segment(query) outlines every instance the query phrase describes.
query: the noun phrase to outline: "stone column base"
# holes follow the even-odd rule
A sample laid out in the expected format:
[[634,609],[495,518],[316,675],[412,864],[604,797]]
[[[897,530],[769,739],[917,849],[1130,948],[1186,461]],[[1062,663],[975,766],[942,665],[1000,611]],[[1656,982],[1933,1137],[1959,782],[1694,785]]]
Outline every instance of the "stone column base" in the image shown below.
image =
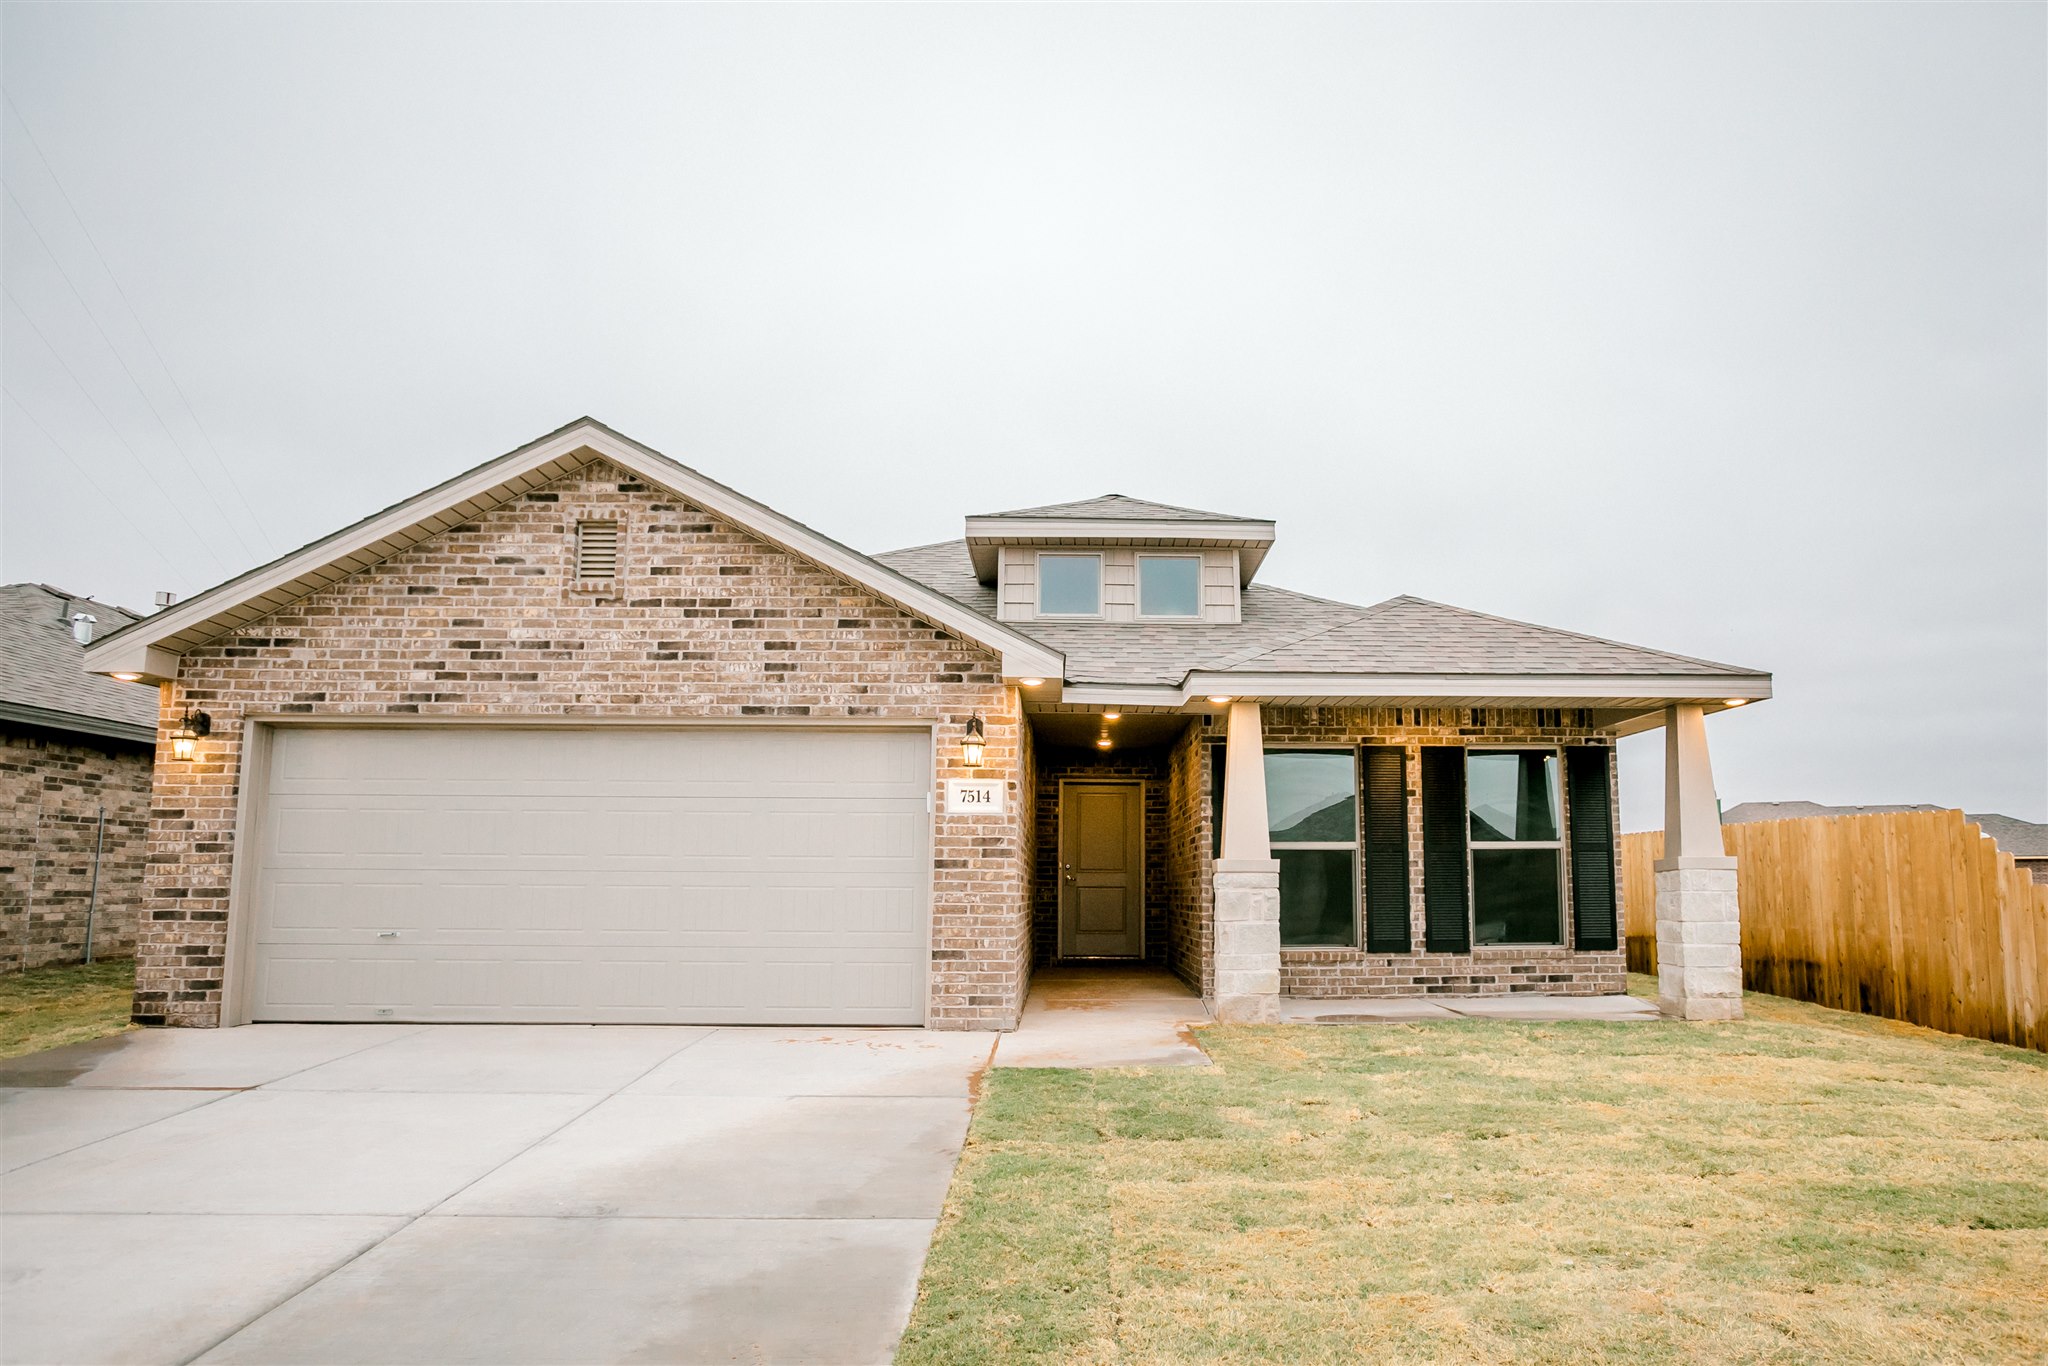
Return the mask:
[[1231,1023],[1277,1023],[1280,1017],[1279,863],[1270,859],[1220,859],[1215,862],[1212,883],[1215,938],[1212,965],[1213,989],[1208,1004],[1216,1020]]
[[1659,1007],[1667,1017],[1698,1021],[1732,1020],[1742,1018],[1742,976],[1736,859],[1696,856],[1657,861],[1655,874]]

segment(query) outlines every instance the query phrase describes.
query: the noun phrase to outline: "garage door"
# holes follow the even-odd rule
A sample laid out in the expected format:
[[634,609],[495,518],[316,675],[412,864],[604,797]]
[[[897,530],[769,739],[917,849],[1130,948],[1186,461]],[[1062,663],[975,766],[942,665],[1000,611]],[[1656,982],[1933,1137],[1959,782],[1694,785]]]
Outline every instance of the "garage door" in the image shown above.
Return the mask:
[[913,1024],[922,1021],[929,857],[929,736],[916,732],[773,729],[386,728],[277,728],[256,835],[255,919],[247,949],[248,1017],[256,1020]]

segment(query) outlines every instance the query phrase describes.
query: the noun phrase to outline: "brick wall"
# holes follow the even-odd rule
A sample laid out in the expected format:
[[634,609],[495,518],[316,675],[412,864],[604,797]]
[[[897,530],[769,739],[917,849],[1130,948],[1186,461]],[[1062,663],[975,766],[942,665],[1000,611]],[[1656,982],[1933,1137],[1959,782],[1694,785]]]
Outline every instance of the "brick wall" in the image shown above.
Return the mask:
[[1170,898],[1167,865],[1169,847],[1164,752],[1160,750],[1103,751],[1047,746],[1038,749],[1036,795],[1036,874],[1033,897],[1033,945],[1036,961],[1049,962],[1058,957],[1058,921],[1061,884],[1060,785],[1063,779],[1133,779],[1143,783],[1145,932],[1145,961],[1165,964],[1169,957],[1168,907]]
[[83,960],[89,909],[95,958],[124,957],[134,951],[148,845],[148,818],[152,753],[146,746],[27,727],[0,728],[0,973]]
[[[1419,951],[1425,941],[1422,890],[1422,839],[1418,752],[1421,745],[1612,745],[1612,737],[1591,728],[1583,714],[1573,710],[1418,708],[1267,707],[1262,714],[1264,737],[1268,745],[1402,745],[1407,751],[1411,914],[1412,954],[1372,955],[1355,948],[1282,949],[1282,993],[1290,996],[1328,998],[1397,995],[1542,993],[1583,995],[1620,993],[1627,987],[1624,951],[1581,952],[1570,945],[1569,858],[1565,858],[1565,945],[1480,947],[1467,954],[1435,954]],[[1619,830],[1618,805],[1610,799],[1612,828]],[[1618,853],[1615,886],[1621,886]]]
[[1212,838],[1208,764],[1210,721],[1206,717],[1194,719],[1170,748],[1167,757],[1167,822],[1170,833],[1167,863],[1169,968],[1205,997],[1210,996],[1213,934],[1211,867]]
[[[135,1015],[143,1023],[217,1025],[221,1008],[243,716],[253,713],[387,717],[473,716],[878,719],[938,723],[930,1022],[944,1028],[1013,1028],[1029,963],[1028,861],[1019,702],[991,654],[601,462],[366,569],[227,637],[188,653],[162,704],[167,721],[189,704],[212,713],[213,731],[192,763],[166,762],[157,773]],[[575,522],[607,518],[621,523],[621,578],[596,593],[572,582]],[[1008,779],[1008,817],[944,815],[943,780],[965,776]],[[978,771],[957,767],[962,726],[977,711],[987,724],[986,762]]]

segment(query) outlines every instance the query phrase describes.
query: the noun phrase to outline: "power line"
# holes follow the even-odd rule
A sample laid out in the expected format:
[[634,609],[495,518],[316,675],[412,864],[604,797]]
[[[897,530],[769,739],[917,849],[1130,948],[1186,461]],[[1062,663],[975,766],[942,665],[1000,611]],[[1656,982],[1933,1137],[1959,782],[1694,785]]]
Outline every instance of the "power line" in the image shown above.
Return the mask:
[[149,465],[128,441],[25,308],[11,292],[0,285],[0,293],[14,306],[110,430],[139,466],[170,508],[179,516],[198,543],[205,547],[209,556],[226,572],[229,567],[212,548],[211,542],[198,529],[157,477]]
[[174,561],[137,521],[105,490],[85,467],[63,446],[10,389],[0,384],[0,392],[13,401],[17,408],[99,496],[103,503],[122,517],[174,575],[182,573]]
[[0,93],[27,137],[28,141],[91,248],[101,267],[187,412],[237,498],[268,546],[273,545],[262,518],[257,514],[169,365],[125,291],[35,135],[25,116],[9,95]]
[[[0,187],[19,212],[71,291],[126,375],[158,422],[196,483],[212,497],[211,490],[191,459],[185,452],[160,412],[133,372],[39,228],[11,187],[0,181]],[[252,560],[262,559],[230,518],[223,516],[222,521]]]

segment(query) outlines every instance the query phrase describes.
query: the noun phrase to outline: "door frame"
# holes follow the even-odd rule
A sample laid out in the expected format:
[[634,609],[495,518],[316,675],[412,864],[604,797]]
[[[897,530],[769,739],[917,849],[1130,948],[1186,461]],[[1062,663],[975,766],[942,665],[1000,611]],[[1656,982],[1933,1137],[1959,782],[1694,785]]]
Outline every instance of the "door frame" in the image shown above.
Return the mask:
[[[1146,821],[1148,779],[1136,777],[1090,777],[1075,775],[1058,779],[1058,806],[1055,824],[1053,869],[1055,880],[1055,948],[1058,961],[1144,961],[1148,948],[1146,860],[1149,832]],[[1069,786],[1124,787],[1134,790],[1137,810],[1137,843],[1136,876],[1138,943],[1136,953],[1129,955],[1072,955],[1067,950],[1070,934],[1069,901],[1063,876],[1064,853],[1067,821],[1067,791]]]
[[937,740],[938,722],[917,719],[847,718],[814,719],[630,716],[572,716],[522,713],[444,716],[325,713],[293,714],[254,709],[243,716],[229,877],[220,1028],[253,1024],[252,985],[257,927],[262,910],[256,892],[274,741],[280,729],[462,729],[515,731],[637,728],[670,731],[710,730],[841,731],[888,731],[926,736],[927,779],[921,886],[923,898],[919,968],[921,1021],[917,1027],[931,1027],[936,858],[940,804],[936,797],[943,774]]

